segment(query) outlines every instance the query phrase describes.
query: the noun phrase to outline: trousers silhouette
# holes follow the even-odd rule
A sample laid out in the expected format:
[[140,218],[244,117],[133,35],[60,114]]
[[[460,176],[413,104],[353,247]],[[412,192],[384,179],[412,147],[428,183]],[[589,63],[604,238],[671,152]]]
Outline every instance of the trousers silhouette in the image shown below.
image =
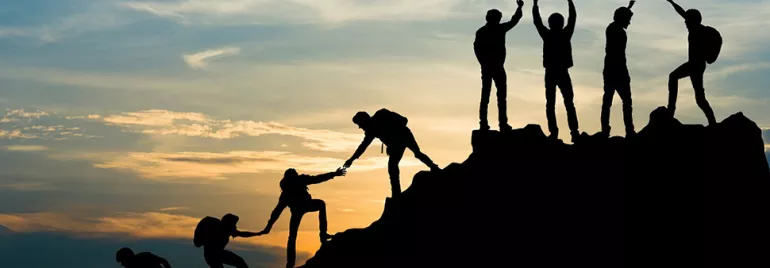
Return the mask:
[[422,153],[412,133],[408,128],[403,128],[403,133],[399,136],[400,142],[390,145],[388,145],[387,152],[389,156],[388,169],[393,197],[395,197],[401,193],[399,164],[406,149],[410,149],[414,154],[415,158],[416,158],[429,167],[436,167],[436,164],[426,155]]
[[555,109],[555,101],[557,86],[560,90],[562,95],[568,118],[568,124],[572,135],[578,134],[578,120],[575,107],[573,101],[574,95],[572,83],[568,69],[547,69],[545,71],[546,100],[546,114],[548,123],[548,127],[552,137],[558,137],[559,130],[557,124]]
[[606,70],[604,73],[604,89],[603,102],[601,114],[601,120],[602,132],[609,134],[610,130],[610,108],[611,108],[615,92],[617,92],[622,101],[624,122],[627,135],[635,132],[633,121],[631,92],[629,75],[627,70]]
[[678,82],[681,78],[690,77],[694,91],[697,105],[700,107],[706,116],[709,124],[715,124],[716,121],[714,113],[705,95],[705,90],[703,82],[706,66],[705,62],[698,63],[688,62],[675,69],[669,76],[669,95],[668,108],[672,116],[673,116],[675,112],[678,90]]
[[244,260],[239,256],[232,252],[228,250],[207,250],[204,246],[204,257],[207,264],[212,268],[224,268],[224,264],[238,268],[248,268],[248,266]]
[[485,62],[480,59],[481,67],[482,91],[479,114],[480,116],[480,125],[484,128],[489,126],[488,121],[488,104],[489,104],[493,80],[497,91],[497,100],[499,125],[503,130],[508,125],[507,112],[507,75],[504,66],[504,62],[495,62],[491,63]]
[[327,228],[326,205],[324,201],[319,199],[313,199],[309,201],[303,206],[292,207],[291,210],[290,226],[287,247],[287,268],[293,268],[296,260],[296,242],[299,228],[303,215],[309,212],[319,212],[319,227],[321,236],[327,235]]

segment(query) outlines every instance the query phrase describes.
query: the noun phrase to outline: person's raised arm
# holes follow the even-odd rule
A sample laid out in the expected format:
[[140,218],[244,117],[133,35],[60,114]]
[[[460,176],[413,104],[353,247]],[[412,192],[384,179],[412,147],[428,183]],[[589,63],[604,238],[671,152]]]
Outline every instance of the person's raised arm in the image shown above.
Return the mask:
[[351,158],[345,162],[344,167],[347,168],[351,166],[353,162],[357,159],[365,152],[369,145],[373,142],[374,138],[373,136],[366,135],[364,139],[355,152]]
[[565,28],[567,34],[571,36],[574,32],[576,26],[576,22],[577,14],[575,6],[573,0],[568,0],[569,10],[569,15],[567,24]]
[[283,211],[288,205],[285,200],[285,197],[283,193],[282,193],[279,199],[278,203],[274,209],[271,214],[271,216],[264,230],[258,233],[257,235],[268,234],[274,224],[278,219],[282,213]]
[[685,10],[679,5],[672,0],[666,0],[670,3],[671,3],[674,8],[678,14],[684,18],[686,18],[685,15]]
[[347,173],[344,169],[340,168],[333,172],[328,173],[312,176],[305,176],[305,184],[309,185],[311,184],[315,184],[327,181],[332,179],[335,177],[339,176],[343,176]]
[[546,32],[547,32],[547,28],[543,25],[542,19],[540,15],[538,4],[538,0],[534,0],[533,3],[533,21],[538,32],[541,37],[544,37]]
[[522,12],[522,8],[524,4],[523,0],[517,0],[517,3],[518,7],[516,11],[509,22],[503,23],[503,27],[504,27],[506,31],[510,30],[518,24],[523,16]]

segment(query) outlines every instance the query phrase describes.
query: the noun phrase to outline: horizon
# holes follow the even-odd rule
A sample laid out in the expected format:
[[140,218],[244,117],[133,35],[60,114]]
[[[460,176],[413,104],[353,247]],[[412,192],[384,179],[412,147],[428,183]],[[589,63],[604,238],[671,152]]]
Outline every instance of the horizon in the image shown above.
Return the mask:
[[[499,9],[507,22],[516,10],[516,1],[436,0],[425,1],[299,0],[161,0],[131,1],[64,0],[60,1],[32,0],[6,3],[0,7],[0,159],[0,241],[0,257],[35,268],[68,262],[70,255],[98,252],[83,268],[118,266],[113,253],[126,244],[136,252],[151,251],[168,258],[173,266],[205,267],[201,250],[192,246],[192,230],[202,216],[240,215],[239,229],[256,232],[263,229],[280,194],[278,183],[286,169],[295,168],[301,174],[322,174],[341,167],[363,138],[363,133],[351,120],[355,112],[387,108],[406,116],[421,149],[441,167],[465,160],[471,152],[471,131],[478,129],[478,103],[481,86],[480,70],[472,48],[475,30],[484,25],[486,10]],[[725,40],[718,60],[706,68],[705,91],[719,121],[740,111],[759,125],[765,142],[765,155],[770,159],[770,94],[766,89],[770,36],[760,34],[770,23],[763,19],[770,11],[770,1],[678,0],[681,7],[701,10],[704,24],[717,28]],[[628,30],[627,55],[637,132],[648,123],[650,111],[667,104],[667,75],[687,60],[687,27],[667,1],[638,0],[633,8],[634,15]],[[386,154],[382,154],[377,139],[344,176],[309,188],[313,197],[327,201],[329,234],[368,226],[382,214],[385,198],[390,196]],[[575,66],[571,69],[580,131],[593,134],[600,130],[605,31],[615,10],[629,1],[576,0],[577,26],[572,41]],[[508,119],[514,129],[537,123],[547,134],[541,41],[532,22],[532,0],[527,0],[520,23],[507,33]],[[229,245],[256,267],[283,265],[290,211],[285,210],[269,235],[235,239]],[[706,124],[706,118],[696,104],[689,78],[680,80],[676,119],[686,124]],[[305,214],[297,241],[300,265],[319,248],[317,213]],[[407,151],[401,163],[401,189],[408,189],[415,173],[427,169]],[[612,135],[624,136],[620,97],[614,97],[611,115]],[[557,93],[556,113],[562,141],[570,142],[562,96]],[[554,11],[567,15],[567,1],[543,0],[538,3],[544,19]],[[489,105],[489,123],[497,131],[495,87]],[[14,247],[38,251],[39,255],[15,252]]]

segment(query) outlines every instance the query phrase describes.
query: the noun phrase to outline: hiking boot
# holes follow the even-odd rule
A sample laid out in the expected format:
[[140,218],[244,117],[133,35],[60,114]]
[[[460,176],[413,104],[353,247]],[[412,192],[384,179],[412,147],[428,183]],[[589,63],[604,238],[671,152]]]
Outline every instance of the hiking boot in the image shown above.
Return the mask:
[[575,144],[579,141],[581,140],[581,134],[578,132],[571,132],[571,140],[573,144]]
[[438,166],[439,165],[434,164],[430,166],[431,173],[432,172],[439,172],[443,170]]
[[504,125],[500,125],[500,131],[503,132],[511,131],[512,129],[512,127],[511,126],[507,124],[502,124]]
[[322,244],[328,242],[328,240],[330,240],[333,236],[327,233],[323,233],[321,234],[320,235],[320,240]]
[[480,124],[480,126],[479,130],[484,131],[488,131],[490,130],[490,126],[487,124]]

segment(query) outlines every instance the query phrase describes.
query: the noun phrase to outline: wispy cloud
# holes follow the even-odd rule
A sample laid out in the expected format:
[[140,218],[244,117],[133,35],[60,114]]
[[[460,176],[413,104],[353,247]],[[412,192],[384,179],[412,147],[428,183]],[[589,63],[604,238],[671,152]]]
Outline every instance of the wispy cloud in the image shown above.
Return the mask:
[[5,146],[4,149],[8,151],[25,152],[36,152],[45,151],[49,149],[45,146],[39,145],[8,145],[10,146]]
[[306,141],[302,145],[309,149],[332,152],[347,152],[355,149],[361,141],[363,135],[343,133],[327,130],[301,128],[289,126],[275,122],[258,122],[247,120],[234,121],[230,120],[218,120],[200,113],[178,112],[163,110],[144,110],[146,111],[132,112],[106,116],[102,119],[109,124],[125,127],[130,131],[154,135],[176,135],[220,139],[229,139],[244,136],[283,135],[301,138]]
[[0,189],[4,189],[14,191],[24,192],[35,191],[47,191],[57,189],[53,185],[49,183],[37,182],[11,182],[7,183],[0,183]]
[[164,212],[174,211],[189,210],[189,208],[187,207],[166,207],[168,208],[163,208],[159,209],[159,211]]
[[189,54],[183,55],[183,58],[188,65],[192,68],[197,69],[201,69],[205,68],[210,60],[215,58],[227,56],[236,55],[240,53],[241,49],[238,47],[225,47],[223,48],[211,49],[200,52]]
[[[95,159],[108,156],[94,156],[95,166],[99,168],[127,170],[137,173],[144,177],[154,179],[226,179],[228,175],[245,174],[253,174],[271,172],[282,172],[291,167],[306,172],[323,173],[332,171],[341,166],[346,160],[328,157],[317,157],[300,155],[284,152],[258,151],[234,151],[225,153],[197,152],[162,153],[150,152],[146,153],[136,152],[110,156],[110,159],[99,161]],[[356,161],[355,171],[368,171],[387,167],[387,157],[376,157],[374,158],[363,158]],[[410,159],[403,159],[401,166],[413,166],[422,165],[418,161]]]

